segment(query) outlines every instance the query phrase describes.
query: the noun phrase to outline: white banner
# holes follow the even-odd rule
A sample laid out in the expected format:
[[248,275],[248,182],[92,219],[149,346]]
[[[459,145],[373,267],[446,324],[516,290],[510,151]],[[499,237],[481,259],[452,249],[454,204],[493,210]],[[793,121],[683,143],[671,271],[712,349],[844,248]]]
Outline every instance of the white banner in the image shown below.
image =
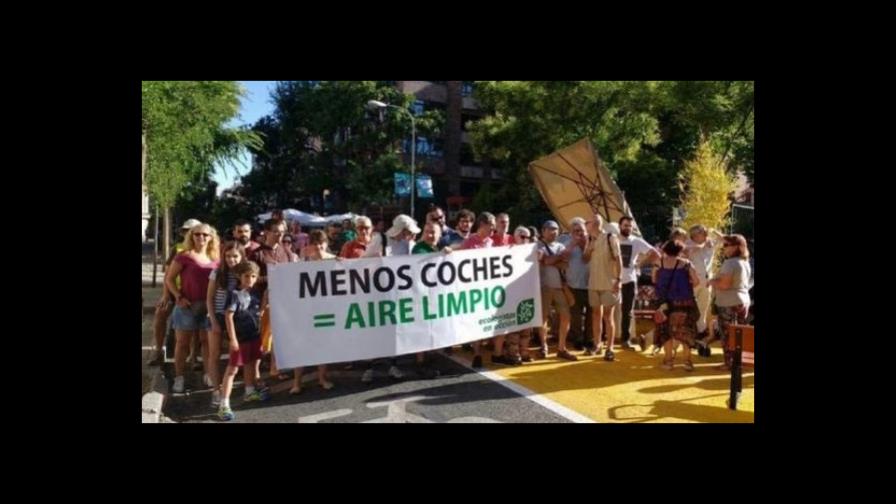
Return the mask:
[[451,346],[542,325],[539,271],[535,244],[513,246],[457,251],[450,254],[436,253],[378,258],[312,261],[268,266],[273,342],[278,368],[289,369],[294,367],[401,355]]

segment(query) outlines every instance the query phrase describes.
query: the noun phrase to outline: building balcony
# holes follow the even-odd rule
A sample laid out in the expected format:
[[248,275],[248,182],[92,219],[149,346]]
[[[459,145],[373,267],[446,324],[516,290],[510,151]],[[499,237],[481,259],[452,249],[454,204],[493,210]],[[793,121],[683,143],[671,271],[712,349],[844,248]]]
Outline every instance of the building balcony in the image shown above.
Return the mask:
[[447,102],[447,89],[445,85],[441,84],[435,84],[429,81],[402,81],[397,88],[404,93],[415,95],[418,99],[431,101],[441,103]]

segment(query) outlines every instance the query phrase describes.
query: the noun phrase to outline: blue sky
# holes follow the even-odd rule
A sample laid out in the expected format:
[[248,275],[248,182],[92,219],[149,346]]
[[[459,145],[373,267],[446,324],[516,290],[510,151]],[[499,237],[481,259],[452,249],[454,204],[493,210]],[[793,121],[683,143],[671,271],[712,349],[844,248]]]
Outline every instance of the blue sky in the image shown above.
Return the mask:
[[[230,122],[228,126],[252,125],[260,118],[271,113],[274,105],[270,102],[270,93],[274,88],[277,81],[239,81],[246,90],[246,95],[242,98],[239,116]],[[217,192],[220,196],[222,191],[229,188],[244,174],[251,168],[251,158],[248,153],[244,153],[241,159],[245,167],[239,166],[228,166],[226,172],[220,167],[216,167],[212,178],[218,183]]]

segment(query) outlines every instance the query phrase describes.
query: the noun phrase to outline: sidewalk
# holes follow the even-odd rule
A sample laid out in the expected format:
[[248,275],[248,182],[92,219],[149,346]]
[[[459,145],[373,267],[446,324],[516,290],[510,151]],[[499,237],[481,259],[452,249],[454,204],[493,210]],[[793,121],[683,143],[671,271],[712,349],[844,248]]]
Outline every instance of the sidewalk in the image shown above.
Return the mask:
[[161,264],[157,270],[157,287],[151,287],[152,279],[152,242],[143,245],[143,286],[142,290],[143,304],[143,316],[141,325],[142,341],[141,363],[142,377],[142,419],[143,423],[171,422],[161,414],[168,388],[161,366],[155,367],[148,366],[148,362],[153,358],[154,352],[153,332],[152,328],[156,303],[163,290],[163,280]]

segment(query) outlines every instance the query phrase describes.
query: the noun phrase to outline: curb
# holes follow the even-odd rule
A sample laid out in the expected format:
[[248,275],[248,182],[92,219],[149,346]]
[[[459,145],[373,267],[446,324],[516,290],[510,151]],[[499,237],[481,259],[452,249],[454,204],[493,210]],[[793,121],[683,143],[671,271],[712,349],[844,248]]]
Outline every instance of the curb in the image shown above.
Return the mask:
[[162,423],[162,410],[166,397],[168,386],[167,382],[164,377],[162,366],[152,367],[151,376],[150,391],[142,396],[142,423]]

